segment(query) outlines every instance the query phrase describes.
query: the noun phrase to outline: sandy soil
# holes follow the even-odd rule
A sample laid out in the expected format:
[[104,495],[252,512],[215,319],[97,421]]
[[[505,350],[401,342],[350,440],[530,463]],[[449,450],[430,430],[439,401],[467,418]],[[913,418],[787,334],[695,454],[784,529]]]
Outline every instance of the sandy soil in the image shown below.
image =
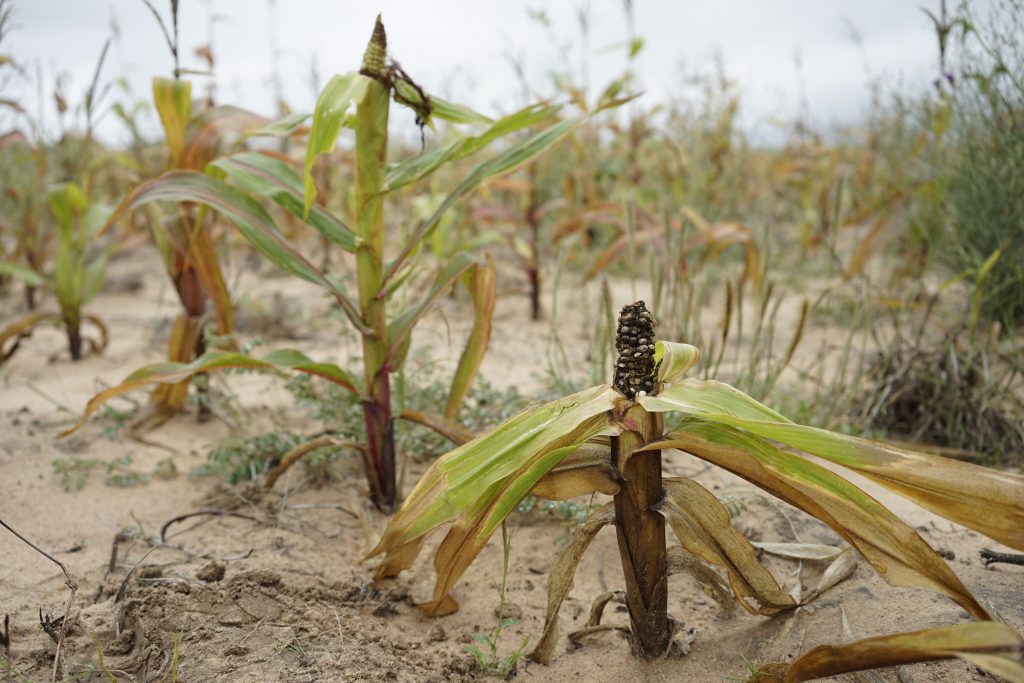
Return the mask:
[[[194,479],[186,475],[230,429],[220,419],[201,424],[185,414],[137,441],[122,431],[107,437],[110,420],[95,420],[70,439],[54,438],[93,393],[145,362],[159,361],[177,305],[155,256],[143,248],[113,262],[108,286],[91,308],[111,325],[112,341],[105,354],[71,364],[56,330],[38,332],[0,373],[0,518],[65,563],[80,585],[66,646],[68,680],[110,680],[97,669],[99,648],[106,666],[118,680],[169,681],[172,668],[178,681],[462,681],[481,677],[464,649],[473,635],[494,629],[501,551],[493,540],[455,591],[463,609],[451,616],[427,620],[414,606],[432,587],[432,566],[425,561],[395,580],[372,584],[372,567],[359,562],[387,520],[366,507],[361,474],[353,464],[346,476],[317,489],[297,466],[259,503],[248,502],[214,478]],[[591,637],[571,652],[565,634],[585,624],[591,600],[605,590],[621,588],[614,532],[604,529],[585,556],[561,616],[559,655],[550,667],[521,662],[515,681],[723,681],[746,674],[746,662],[787,660],[817,644],[842,640],[842,611],[858,637],[966,622],[968,615],[950,601],[923,591],[890,588],[862,560],[854,575],[811,605],[772,619],[723,612],[686,576],[670,580],[670,612],[683,624],[690,651],[684,657],[644,663],[631,659],[625,640],[611,632]],[[39,612],[61,615],[68,592],[55,566],[5,531],[0,531],[0,611],[10,617],[10,660],[18,673],[0,671],[1,680],[49,680],[55,645],[39,626]],[[241,334],[299,348],[316,358],[344,360],[355,342],[324,316],[328,304],[314,288],[267,272],[241,277],[234,288],[247,303]],[[858,482],[919,529],[983,603],[993,606],[1017,631],[1024,630],[1024,570],[1012,567],[984,570],[976,555],[982,546],[1003,549],[975,533],[935,517],[866,483]],[[498,647],[502,656],[541,632],[547,574],[567,529],[550,516],[516,515],[507,597],[520,622],[506,630]],[[692,476],[716,493],[736,496],[745,506],[734,524],[752,539],[836,543],[840,539],[823,525],[727,474],[677,452],[666,457],[668,474]],[[535,392],[542,380],[522,367],[543,368],[550,324],[525,320],[526,300],[507,296],[499,301],[494,338],[482,372],[495,384]],[[251,431],[286,422],[294,429],[311,428],[277,379],[250,375],[230,378]],[[123,488],[105,484],[105,467],[93,468],[80,490],[64,492],[53,460],[67,455],[109,463],[130,455],[132,470],[149,475],[145,483]],[[457,306],[447,305],[417,332],[416,344],[449,361],[457,355],[470,322]],[[597,308],[596,287],[585,305],[560,305],[560,334],[574,360],[582,359]],[[992,681],[963,663],[924,664],[880,673],[882,681]],[[796,563],[766,558],[765,562],[788,587],[797,581],[812,587],[821,568],[806,566],[798,576]],[[196,516],[167,527],[165,544],[155,547],[138,537],[160,538],[162,525],[177,516],[204,509],[232,510],[240,516]],[[156,475],[169,458],[180,474],[167,479]],[[623,607],[605,617],[610,623],[627,624]],[[113,560],[111,554],[116,535],[130,530]],[[623,283],[614,293],[626,302],[631,288]],[[423,466],[412,464],[406,489]]]

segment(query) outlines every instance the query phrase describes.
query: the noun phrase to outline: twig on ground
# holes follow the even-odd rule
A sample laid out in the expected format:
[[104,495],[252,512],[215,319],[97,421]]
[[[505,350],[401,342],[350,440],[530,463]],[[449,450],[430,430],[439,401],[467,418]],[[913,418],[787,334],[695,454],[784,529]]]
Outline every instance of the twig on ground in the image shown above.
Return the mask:
[[1000,553],[985,548],[978,552],[984,565],[987,567],[994,563],[1000,563],[1024,566],[1024,554]]
[[160,531],[160,541],[165,542],[167,529],[172,525],[190,518],[203,515],[218,516],[230,516],[249,520],[258,523],[263,521],[247,514],[231,511],[227,511],[211,509],[207,509],[184,514],[175,517],[165,522]]
[[56,682],[61,650],[66,633],[67,625],[74,599],[79,586],[64,564],[37,546],[12,528],[0,518],[1,525],[37,552],[59,566],[65,577],[65,583],[70,592],[63,616],[60,618],[60,622],[53,667],[51,674],[51,680]]

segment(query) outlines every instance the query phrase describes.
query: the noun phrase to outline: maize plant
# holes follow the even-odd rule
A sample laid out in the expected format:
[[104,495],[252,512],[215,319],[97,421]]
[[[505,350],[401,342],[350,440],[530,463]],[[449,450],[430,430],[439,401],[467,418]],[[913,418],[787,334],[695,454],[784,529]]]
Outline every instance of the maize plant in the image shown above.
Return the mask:
[[[14,354],[22,339],[30,335],[34,328],[45,325],[62,327],[67,337],[70,357],[76,361],[82,357],[83,339],[94,353],[100,353],[107,343],[107,328],[97,316],[83,314],[82,309],[97,293],[103,282],[109,249],[96,243],[111,209],[90,201],[76,184],[68,182],[51,187],[46,197],[56,225],[52,272],[43,272],[15,263],[0,263],[0,273],[9,274],[22,280],[26,285],[51,291],[57,298],[59,312],[35,311],[0,330],[0,364]],[[82,337],[82,322],[90,322],[98,331],[98,339]]]
[[[178,382],[201,372],[230,367],[306,372],[326,378],[348,390],[363,403],[365,444],[348,444],[362,454],[372,501],[382,510],[392,511],[397,499],[391,376],[402,369],[410,346],[413,327],[461,278],[470,290],[476,312],[473,330],[458,363],[444,416],[408,416],[448,431],[483,357],[489,338],[495,295],[494,267],[466,253],[456,253],[436,271],[431,283],[423,287],[419,279],[421,246],[453,203],[485,181],[519,167],[560,140],[581,120],[569,118],[511,145],[478,165],[446,195],[429,217],[412,226],[403,242],[387,233],[384,208],[389,194],[429,175],[442,165],[481,151],[493,141],[551,117],[558,107],[537,103],[496,121],[424,92],[395,62],[388,62],[385,30],[379,17],[359,71],[333,77],[319,96],[311,124],[302,179],[281,157],[250,152],[221,157],[207,166],[206,173],[175,170],[139,187],[123,202],[120,212],[155,201],[195,202],[225,215],[260,252],[281,269],[316,284],[331,294],[362,340],[363,381],[335,364],[315,362],[295,350],[276,351],[260,359],[229,352],[209,352],[192,362],[154,365],[133,372],[122,384],[97,395],[87,405],[82,422],[108,398],[144,384]],[[479,135],[463,137],[395,164],[388,165],[388,123],[391,98],[415,111],[417,121],[428,126],[436,117],[458,124],[487,124]],[[343,126],[353,128],[355,140],[354,228],[316,202],[317,191],[311,172],[318,155],[333,150]],[[341,250],[354,255],[358,292],[354,298],[334,276],[314,266],[284,237],[258,198],[265,198],[304,221]],[[291,116],[277,128],[295,129],[304,119]],[[395,299],[412,301],[395,314],[388,306]],[[385,245],[397,245],[394,254],[385,254]]]
[[[1024,642],[1011,628],[995,620],[921,536],[876,500],[842,477],[776,442],[844,467],[932,511],[1015,548],[1024,548],[1024,477],[910,451],[794,423],[727,384],[683,378],[700,356],[695,346],[655,340],[652,316],[641,302],[623,308],[617,327],[618,358],[613,381],[527,410],[441,457],[425,472],[368,557],[384,556],[375,576],[392,577],[412,565],[428,532],[452,523],[433,559],[437,577],[432,599],[420,606],[429,615],[446,615],[459,607],[451,590],[499,526],[528,493],[558,501],[599,491],[614,499],[590,515],[552,565],[548,578],[546,622],[532,658],[547,663],[555,651],[559,607],[571,588],[576,565],[597,532],[607,524],[615,525],[630,623],[631,650],[641,657],[658,657],[671,650],[673,630],[667,611],[667,575],[689,572],[719,603],[740,605],[750,612],[771,617],[817,598],[829,583],[797,600],[760,564],[754,546],[730,524],[730,514],[717,498],[693,479],[662,477],[662,450],[673,449],[726,469],[824,522],[853,547],[840,552],[825,575],[849,575],[854,549],[891,585],[929,589],[952,599],[980,623],[867,639],[839,646],[816,648],[792,663],[762,666],[757,680],[795,681],[888,664],[958,657],[1017,682],[1024,679]],[[677,427],[665,434],[663,416],[672,413],[682,416]],[[666,544],[666,520],[679,545]],[[605,599],[591,613],[600,615]],[[726,582],[712,567],[724,569]]]

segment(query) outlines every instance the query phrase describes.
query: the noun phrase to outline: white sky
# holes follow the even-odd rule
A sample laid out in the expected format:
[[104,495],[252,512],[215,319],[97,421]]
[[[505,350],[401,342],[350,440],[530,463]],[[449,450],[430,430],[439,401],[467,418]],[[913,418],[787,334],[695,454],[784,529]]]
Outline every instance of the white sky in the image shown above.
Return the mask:
[[[424,88],[492,114],[522,104],[520,90],[505,55],[522,58],[531,86],[541,94],[551,93],[549,70],[569,68],[578,81],[584,56],[577,17],[580,8],[589,7],[591,30],[587,71],[594,91],[624,70],[627,30],[622,0],[449,0],[438,2],[399,0],[277,0],[275,13],[267,0],[180,0],[182,67],[201,67],[193,49],[207,43],[212,29],[218,100],[268,114],[272,113],[270,28],[275,25],[285,96],[295,111],[311,111],[315,98],[311,84],[312,64],[317,65],[321,85],[330,75],[357,68],[377,11],[383,12],[391,53]],[[743,126],[755,141],[770,142],[780,139],[774,120],[793,119],[805,98],[812,123],[821,128],[858,121],[870,104],[869,79],[882,76],[890,85],[916,91],[927,87],[936,74],[936,41],[921,3],[937,8],[937,0],[633,0],[636,32],[647,44],[634,65],[648,107],[683,89],[682,70],[710,69],[714,55],[720,54],[727,75],[739,83]],[[156,22],[141,0],[13,0],[16,27],[0,48],[34,73],[38,63],[47,86],[43,108],[46,124],[53,130],[55,115],[50,94],[55,77],[64,73],[71,103],[80,102],[113,19],[121,32],[108,57],[103,79],[125,76],[136,98],[148,97],[150,77],[170,74],[172,61]],[[33,112],[40,110],[34,86],[9,80],[3,97],[15,97]],[[100,129],[106,139],[124,139],[118,123],[108,115]],[[543,10],[550,19],[551,30],[529,16],[528,10]],[[207,79],[195,78],[194,93],[202,93]],[[152,1],[167,16],[168,0]]]

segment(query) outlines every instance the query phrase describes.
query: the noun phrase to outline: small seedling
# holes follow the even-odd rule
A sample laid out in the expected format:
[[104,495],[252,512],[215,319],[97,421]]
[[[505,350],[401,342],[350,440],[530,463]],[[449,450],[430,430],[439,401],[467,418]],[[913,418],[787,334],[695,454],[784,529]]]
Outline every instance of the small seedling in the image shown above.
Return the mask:
[[[513,674],[519,660],[524,654],[530,638],[526,636],[513,652],[503,657],[498,656],[499,641],[503,630],[517,623],[517,619],[505,616],[507,579],[512,538],[512,533],[508,532],[506,524],[502,522],[502,547],[503,557],[501,581],[498,587],[499,603],[497,610],[497,622],[492,634],[473,633],[471,637],[478,644],[465,646],[465,651],[472,655],[480,669],[486,673],[496,675],[502,678],[507,678]],[[481,650],[481,645],[487,649]]]

